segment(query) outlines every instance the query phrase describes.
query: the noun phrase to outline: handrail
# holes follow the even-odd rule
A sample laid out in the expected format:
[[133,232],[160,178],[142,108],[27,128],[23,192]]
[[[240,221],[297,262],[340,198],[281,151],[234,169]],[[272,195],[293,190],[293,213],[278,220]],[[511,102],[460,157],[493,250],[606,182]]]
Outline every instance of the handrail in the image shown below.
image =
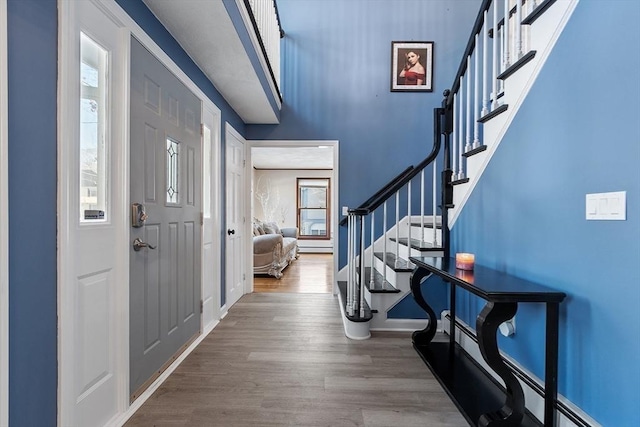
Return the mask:
[[484,0],[481,6],[475,22],[469,39],[456,75],[453,84],[451,85],[450,92],[446,100],[447,106],[452,106],[454,96],[458,91],[460,84],[460,78],[465,74],[467,66],[467,58],[471,55],[475,48],[475,35],[481,32],[484,22],[484,13],[490,9],[493,0]]

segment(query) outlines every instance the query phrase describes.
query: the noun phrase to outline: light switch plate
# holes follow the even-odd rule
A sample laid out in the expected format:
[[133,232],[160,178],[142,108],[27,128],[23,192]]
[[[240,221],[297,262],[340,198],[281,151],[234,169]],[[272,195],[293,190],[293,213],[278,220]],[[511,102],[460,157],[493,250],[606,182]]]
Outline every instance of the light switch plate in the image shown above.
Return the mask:
[[586,220],[626,220],[626,191],[621,191],[617,192],[586,194]]

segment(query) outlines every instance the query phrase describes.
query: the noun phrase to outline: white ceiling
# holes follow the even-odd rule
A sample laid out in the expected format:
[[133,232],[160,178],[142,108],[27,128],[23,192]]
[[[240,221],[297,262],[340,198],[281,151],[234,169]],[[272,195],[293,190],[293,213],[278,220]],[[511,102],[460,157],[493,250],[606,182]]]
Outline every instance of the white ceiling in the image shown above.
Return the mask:
[[251,150],[251,155],[253,167],[259,169],[333,169],[333,147],[322,148],[316,147],[253,147]]
[[200,0],[142,0],[212,82],[216,88],[246,124],[278,124],[278,118],[272,107],[225,7],[221,0],[204,1]]

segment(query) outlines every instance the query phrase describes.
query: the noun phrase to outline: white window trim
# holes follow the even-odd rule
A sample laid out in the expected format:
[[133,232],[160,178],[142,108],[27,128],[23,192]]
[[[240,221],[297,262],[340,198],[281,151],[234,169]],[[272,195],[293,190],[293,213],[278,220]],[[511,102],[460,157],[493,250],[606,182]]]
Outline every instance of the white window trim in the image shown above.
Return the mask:
[[7,0],[0,0],[0,217],[3,221],[0,221],[0,425],[8,425],[8,376],[9,372],[8,357],[9,335],[9,318],[8,314],[9,308],[8,298],[9,294],[8,271],[8,152],[8,111],[7,38]]

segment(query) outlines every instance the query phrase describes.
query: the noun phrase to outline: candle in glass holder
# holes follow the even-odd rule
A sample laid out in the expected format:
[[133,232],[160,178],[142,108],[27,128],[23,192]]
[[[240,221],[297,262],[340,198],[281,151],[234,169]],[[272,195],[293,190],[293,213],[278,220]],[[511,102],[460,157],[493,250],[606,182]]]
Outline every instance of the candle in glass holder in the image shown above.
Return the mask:
[[456,253],[456,268],[463,270],[473,270],[474,266],[474,261],[475,259],[474,254],[468,253]]

